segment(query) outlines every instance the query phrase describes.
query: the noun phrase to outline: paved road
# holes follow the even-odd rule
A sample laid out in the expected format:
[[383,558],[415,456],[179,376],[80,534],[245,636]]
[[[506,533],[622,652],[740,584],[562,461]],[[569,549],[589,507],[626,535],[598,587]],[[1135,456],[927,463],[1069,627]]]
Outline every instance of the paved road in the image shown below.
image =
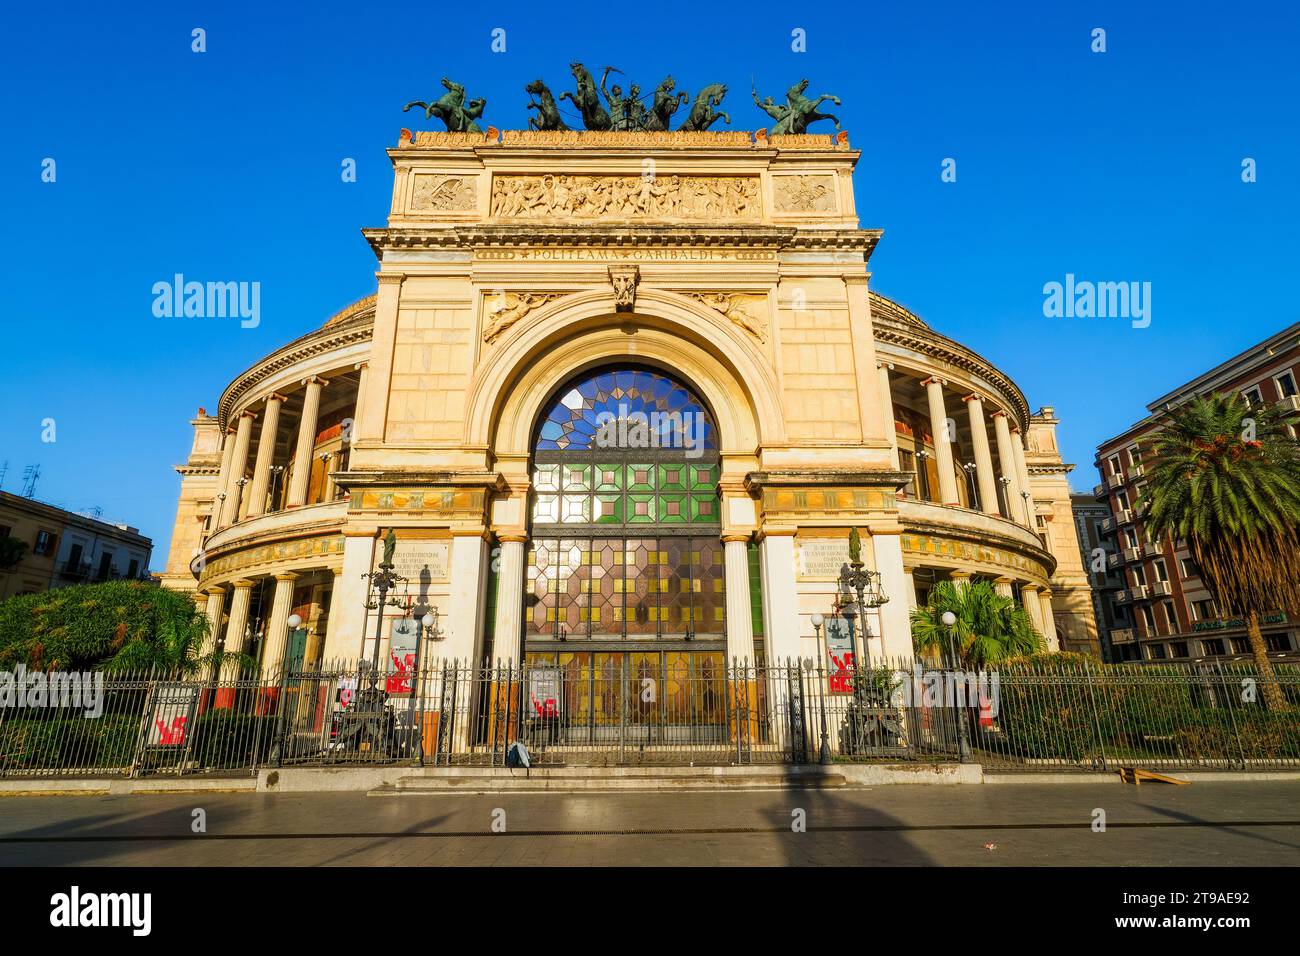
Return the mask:
[[[0,864],[159,865],[810,865],[1109,865],[1164,866],[1300,865],[1300,782],[1125,786],[1097,783],[1058,785],[899,786],[832,792],[431,795],[371,798],[363,794],[233,794],[0,798]],[[191,832],[193,809],[206,810],[207,835]],[[1106,833],[1091,829],[1097,807],[1106,811]],[[792,832],[795,811],[806,812],[807,832]],[[503,811],[505,833],[491,830]]]

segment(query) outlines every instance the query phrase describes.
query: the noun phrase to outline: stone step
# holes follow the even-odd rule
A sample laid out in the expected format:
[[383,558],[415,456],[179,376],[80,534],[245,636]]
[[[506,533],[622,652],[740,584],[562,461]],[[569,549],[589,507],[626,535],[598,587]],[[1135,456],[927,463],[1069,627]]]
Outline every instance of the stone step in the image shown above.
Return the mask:
[[848,782],[844,774],[815,770],[769,767],[648,768],[644,767],[549,767],[528,770],[493,768],[430,768],[401,777],[394,783],[381,786],[368,792],[374,796],[453,792],[474,793],[537,791],[570,792],[602,792],[664,790],[720,790],[832,789],[846,786]]

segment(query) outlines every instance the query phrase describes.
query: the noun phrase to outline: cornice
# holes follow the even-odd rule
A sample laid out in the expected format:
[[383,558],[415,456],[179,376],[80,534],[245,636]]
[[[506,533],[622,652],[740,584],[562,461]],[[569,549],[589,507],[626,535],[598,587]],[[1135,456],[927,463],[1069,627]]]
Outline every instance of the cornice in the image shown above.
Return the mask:
[[883,230],[842,228],[802,229],[791,226],[717,226],[595,225],[579,227],[530,223],[518,225],[478,224],[440,228],[418,227],[366,228],[362,232],[379,260],[388,251],[431,250],[471,250],[475,248],[575,246],[620,247],[670,246],[770,248],[774,250],[809,251],[817,250],[860,251],[867,261],[883,234]]
[[1022,431],[1028,428],[1030,413],[1027,402],[1017,386],[1003,373],[977,353],[927,327],[903,323],[891,318],[877,320],[873,312],[873,328],[876,340],[916,351],[940,360],[956,368],[979,376],[1001,392],[1002,403],[1015,417]]
[[369,341],[372,337],[374,316],[372,311],[367,311],[354,318],[316,329],[272,353],[244,371],[227,388],[219,401],[217,418],[224,429],[232,410],[241,398],[260,382],[282,370],[314,356],[328,353],[359,342]]

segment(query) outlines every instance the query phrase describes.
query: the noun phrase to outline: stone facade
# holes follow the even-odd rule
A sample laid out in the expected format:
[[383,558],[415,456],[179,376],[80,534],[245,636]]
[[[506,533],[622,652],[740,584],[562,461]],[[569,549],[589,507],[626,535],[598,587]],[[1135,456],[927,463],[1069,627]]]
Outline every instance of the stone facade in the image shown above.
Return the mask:
[[[169,581],[188,580],[219,629],[275,666],[291,608],[308,620],[307,657],[356,659],[376,628],[365,595],[381,533],[394,527],[412,615],[437,606],[443,622],[434,656],[472,661],[513,660],[580,639],[601,650],[687,646],[734,658],[816,657],[811,614],[829,612],[851,527],[862,532],[866,564],[880,573],[889,602],[868,616],[873,656],[910,656],[909,611],[936,579],[986,576],[1024,603],[1053,648],[1096,644],[1091,615],[1050,408],[1032,417],[1023,395],[995,366],[869,288],[868,262],[882,231],[859,227],[851,176],[859,155],[842,135],[757,138],[735,133],[593,133],[405,134],[390,155],[396,176],[388,225],[363,231],[378,260],[377,293],[249,369],[224,392],[215,417],[197,417],[195,447],[184,475]],[[663,565],[682,496],[620,492],[617,607],[602,619],[589,605],[598,587],[582,592],[577,609],[538,617],[541,534],[552,496],[586,529],[572,571],[587,576],[604,533],[577,495],[553,496],[540,483],[539,423],[574,384],[607,369],[633,369],[677,383],[706,409],[715,438],[708,490],[684,497],[708,531],[694,553],[719,554],[717,633],[692,623],[670,640],[668,601],[630,583],[635,522],[659,508],[648,565]],[[688,571],[680,588],[698,593],[704,585]]]

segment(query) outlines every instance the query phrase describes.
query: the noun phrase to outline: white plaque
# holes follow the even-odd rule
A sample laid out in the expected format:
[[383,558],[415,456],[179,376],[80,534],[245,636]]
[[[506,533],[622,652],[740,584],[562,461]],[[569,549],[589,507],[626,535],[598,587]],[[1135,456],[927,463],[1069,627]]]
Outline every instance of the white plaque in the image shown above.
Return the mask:
[[802,579],[817,580],[834,580],[838,578],[843,565],[849,561],[848,538],[829,538],[825,539],[799,539],[799,575]]
[[[413,591],[426,582],[440,582],[448,580],[449,569],[450,543],[447,539],[430,540],[398,539],[394,560],[394,572],[409,579],[409,586]],[[376,550],[376,566],[382,558],[382,541]]]

